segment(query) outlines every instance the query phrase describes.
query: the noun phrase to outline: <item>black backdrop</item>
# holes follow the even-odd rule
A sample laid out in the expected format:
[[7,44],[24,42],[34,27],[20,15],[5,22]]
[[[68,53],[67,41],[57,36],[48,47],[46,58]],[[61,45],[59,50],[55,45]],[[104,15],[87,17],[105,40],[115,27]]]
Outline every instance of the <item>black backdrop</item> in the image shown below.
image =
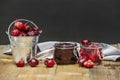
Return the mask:
[[19,18],[23,18],[31,20],[37,24],[43,31],[43,32],[40,37],[39,42],[54,40],[55,41],[75,41],[79,42],[81,39],[86,38],[87,38],[93,41],[98,42],[112,43],[116,43],[120,42],[120,31],[119,33],[120,27],[119,29],[120,23],[120,9],[119,11],[120,6],[116,0],[71,0],[0,0],[0,44],[9,44],[9,41],[7,36],[5,33],[5,32],[7,29],[9,24],[14,20]]

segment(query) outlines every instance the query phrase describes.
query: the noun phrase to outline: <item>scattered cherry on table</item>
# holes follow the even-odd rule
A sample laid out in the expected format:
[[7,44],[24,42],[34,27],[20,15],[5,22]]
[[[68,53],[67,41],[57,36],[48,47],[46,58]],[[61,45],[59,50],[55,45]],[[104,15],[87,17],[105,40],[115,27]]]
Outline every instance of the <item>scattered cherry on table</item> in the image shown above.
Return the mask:
[[54,67],[55,63],[54,59],[52,58],[46,58],[44,61],[44,65],[45,63],[46,67],[51,68],[49,67]]
[[25,63],[23,59],[19,60],[21,61],[16,62],[16,66],[19,67],[24,67]]
[[32,67],[36,67],[39,63],[39,62],[36,58],[32,58],[28,60],[28,64]]

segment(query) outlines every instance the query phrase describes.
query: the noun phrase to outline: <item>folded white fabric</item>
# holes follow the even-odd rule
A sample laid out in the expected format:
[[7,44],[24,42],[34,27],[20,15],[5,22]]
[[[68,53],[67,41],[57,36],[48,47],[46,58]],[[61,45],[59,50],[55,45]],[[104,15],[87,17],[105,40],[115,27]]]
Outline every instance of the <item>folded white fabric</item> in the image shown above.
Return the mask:
[[37,44],[41,51],[43,51],[51,48],[55,46],[53,45],[59,41],[48,41],[46,42],[42,42]]
[[46,58],[53,58],[54,52],[54,44],[58,42],[59,41],[48,41],[46,42],[38,43],[38,46],[41,51],[42,52],[38,52],[36,56],[38,58],[36,59],[43,60]]
[[110,56],[105,56],[104,55],[103,60],[116,61],[120,58],[120,55],[108,55]]
[[[48,42],[43,42],[38,44],[39,49],[40,47],[41,52],[39,52],[36,56],[39,60],[47,58],[53,58],[54,52],[54,47],[55,43],[58,43],[60,41],[46,41]],[[81,44],[77,43],[77,46],[80,47],[80,45]],[[75,43],[76,43],[76,42],[75,41]],[[79,49],[79,48],[78,47],[78,49]]]
[[98,43],[100,44],[102,48],[102,52],[104,57],[103,56],[103,60],[107,60],[116,61],[119,57],[120,59],[120,50],[119,50],[116,48],[108,44],[102,43]]
[[[47,58],[53,58],[54,50],[54,44],[60,41],[46,41],[48,42],[44,42],[38,43],[38,46],[41,51],[42,52],[37,52],[39,53],[35,56],[40,60]],[[100,46],[102,47],[103,59],[104,60],[116,61],[119,57],[120,59],[120,50],[119,50],[116,48],[108,44],[103,43],[99,43]],[[11,52],[11,51],[10,47],[9,49],[4,51],[3,53],[7,53]],[[78,46],[81,46],[79,45],[81,44],[77,43]]]
[[[120,58],[120,50],[117,49],[118,49],[108,44],[105,44],[105,43],[99,43],[100,46],[102,47],[102,53],[103,53],[103,60],[110,60],[110,61],[116,61],[117,59]],[[38,45],[41,50],[41,51],[44,51],[44,53],[43,52],[39,52],[45,54],[46,56],[45,56],[44,59],[45,57],[51,57],[52,58],[53,57],[53,50],[55,49],[51,47],[54,47],[54,44],[57,43],[57,41],[48,41],[48,42],[39,43]],[[42,56],[41,57],[39,57],[39,59],[42,59],[43,57]],[[51,50],[50,48],[52,48]],[[50,54],[52,54],[50,55]],[[78,43],[79,44],[79,43]],[[80,45],[79,45],[80,46]],[[49,54],[49,55],[48,54]],[[47,55],[48,55],[48,56]]]

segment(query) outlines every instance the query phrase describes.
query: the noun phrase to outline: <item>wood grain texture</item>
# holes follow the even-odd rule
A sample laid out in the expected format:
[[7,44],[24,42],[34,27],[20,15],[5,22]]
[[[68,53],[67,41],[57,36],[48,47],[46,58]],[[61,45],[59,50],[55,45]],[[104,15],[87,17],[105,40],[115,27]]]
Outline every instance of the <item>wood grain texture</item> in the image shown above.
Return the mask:
[[88,72],[89,70],[85,68],[81,67],[80,68],[78,64],[74,64],[72,65],[61,65],[57,66],[57,68],[55,78],[54,80],[88,80],[88,76],[89,76]]
[[[46,67],[43,62],[44,61],[40,61],[40,64],[36,67],[31,67],[27,64],[26,63],[25,67],[18,67],[13,63],[13,59],[11,55],[0,54],[0,80],[53,80],[55,71],[56,71],[56,65],[52,68],[46,68]],[[0,46],[0,51],[2,51],[2,49],[6,46]]]
[[[89,80],[120,80],[120,60],[119,62],[107,61],[102,61],[102,64],[94,67],[95,68],[89,69]],[[113,46],[119,49],[120,49],[120,44],[113,44],[115,45],[111,45]]]
[[0,45],[0,54],[2,54],[2,50],[7,46],[5,45]]
[[101,65],[97,66],[96,66],[93,68],[89,70],[89,79],[92,80],[120,80],[120,62],[115,62],[103,61]]
[[42,60],[41,62],[40,60],[40,64],[36,67],[30,67],[29,65],[25,65],[25,67],[16,67],[16,66],[13,62],[13,60],[7,60],[9,61],[1,59],[0,60],[0,80],[27,80],[25,79],[30,80],[53,80],[53,77],[55,76],[53,76],[55,72],[56,66],[55,66],[52,68],[46,68]]
[[[120,80],[120,62],[104,61],[103,61],[101,65],[98,65],[93,68],[89,69],[82,67],[81,68],[78,64],[66,65],[56,65],[52,68],[46,68],[43,62],[44,61],[40,61],[40,63],[37,67],[33,67],[33,68],[27,65],[25,67],[19,68],[21,67],[15,67],[17,66],[13,63],[13,59],[11,55],[0,54],[0,80]],[[0,50],[1,52],[1,48],[2,50],[4,46],[0,46]]]

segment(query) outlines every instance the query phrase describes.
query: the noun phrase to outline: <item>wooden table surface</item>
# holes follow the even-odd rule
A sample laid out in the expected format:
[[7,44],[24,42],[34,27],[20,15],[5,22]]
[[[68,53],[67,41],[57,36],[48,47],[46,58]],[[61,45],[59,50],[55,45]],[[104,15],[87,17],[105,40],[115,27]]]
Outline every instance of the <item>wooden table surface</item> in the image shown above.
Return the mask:
[[[69,65],[56,65],[52,68],[46,68],[44,64],[43,65],[43,61],[40,61],[40,64],[36,67],[31,67],[27,65],[25,67],[19,68],[21,67],[16,67],[16,66],[13,62],[12,56],[10,55],[0,54],[0,80],[120,80],[120,62],[103,61],[102,64],[91,69],[87,69],[83,67],[81,67],[77,64]],[[6,47],[5,45],[1,45],[0,48],[0,53],[2,53],[2,50]]]

